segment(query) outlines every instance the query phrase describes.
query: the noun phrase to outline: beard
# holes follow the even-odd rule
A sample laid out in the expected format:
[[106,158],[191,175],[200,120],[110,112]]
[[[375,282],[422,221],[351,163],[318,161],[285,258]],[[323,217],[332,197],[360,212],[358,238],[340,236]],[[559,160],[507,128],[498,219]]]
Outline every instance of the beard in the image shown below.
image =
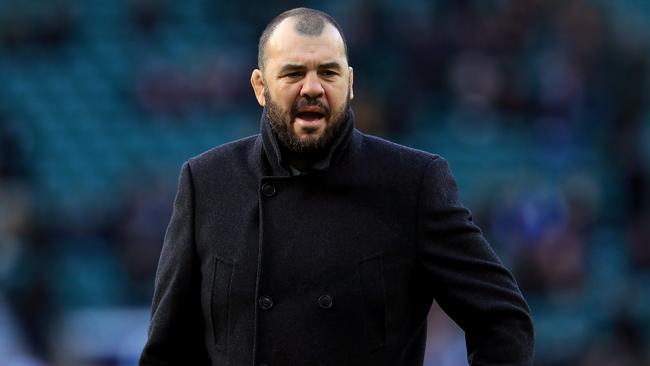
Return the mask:
[[[346,98],[346,102],[339,110],[332,111],[327,107],[317,98],[301,97],[295,101],[292,107],[289,111],[283,111],[279,105],[274,102],[267,90],[264,95],[266,102],[265,111],[271,127],[281,143],[289,152],[307,157],[320,155],[327,151],[338,134],[347,118],[350,105],[349,92]],[[300,138],[296,133],[293,127],[295,119],[300,109],[306,106],[319,106],[325,113],[325,128],[321,136],[312,138]]]

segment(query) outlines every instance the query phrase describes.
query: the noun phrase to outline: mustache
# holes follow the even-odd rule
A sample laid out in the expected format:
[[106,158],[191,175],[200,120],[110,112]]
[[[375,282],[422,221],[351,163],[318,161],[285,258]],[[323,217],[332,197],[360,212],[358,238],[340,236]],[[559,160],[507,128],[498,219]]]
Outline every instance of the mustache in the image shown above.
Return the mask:
[[329,116],[330,112],[330,108],[322,103],[322,101],[318,98],[302,97],[296,101],[292,107],[291,112],[293,117],[295,117],[300,109],[308,106],[313,107],[315,106],[322,110],[325,116]]

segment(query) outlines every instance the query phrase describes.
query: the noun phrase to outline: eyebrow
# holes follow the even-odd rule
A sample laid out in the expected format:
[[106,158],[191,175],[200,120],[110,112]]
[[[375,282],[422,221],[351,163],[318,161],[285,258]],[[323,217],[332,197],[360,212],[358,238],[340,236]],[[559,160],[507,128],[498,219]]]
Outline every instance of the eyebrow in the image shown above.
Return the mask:
[[[280,74],[283,74],[292,71],[300,70],[304,70],[306,68],[304,65],[298,64],[285,64],[280,70]],[[342,66],[337,62],[330,62],[318,65],[318,69],[334,69],[338,71],[342,70]]]
[[342,67],[338,62],[330,62],[328,63],[327,63],[319,65],[318,69],[335,69],[339,71],[343,68]]
[[300,70],[306,68],[302,65],[296,64],[286,64],[281,68],[279,73],[282,74],[283,74],[290,71]]

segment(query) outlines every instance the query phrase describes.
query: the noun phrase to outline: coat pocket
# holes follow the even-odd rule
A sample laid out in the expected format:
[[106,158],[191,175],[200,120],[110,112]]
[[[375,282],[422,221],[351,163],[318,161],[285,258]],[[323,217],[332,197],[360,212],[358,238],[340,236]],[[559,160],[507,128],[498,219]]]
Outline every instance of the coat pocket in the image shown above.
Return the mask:
[[362,298],[363,296],[364,325],[368,349],[369,351],[373,351],[385,345],[385,294],[382,261],[381,254],[376,254],[359,261],[359,269]]
[[215,256],[210,309],[211,309],[211,316],[214,340],[215,344],[220,347],[227,347],[227,340],[229,332],[229,314],[231,291],[232,276],[233,270],[233,262],[217,256]]

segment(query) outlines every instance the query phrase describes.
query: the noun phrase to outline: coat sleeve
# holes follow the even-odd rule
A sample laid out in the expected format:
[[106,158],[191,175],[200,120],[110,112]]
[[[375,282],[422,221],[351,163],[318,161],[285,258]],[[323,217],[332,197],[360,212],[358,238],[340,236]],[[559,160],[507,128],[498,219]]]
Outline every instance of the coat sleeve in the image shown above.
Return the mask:
[[190,165],[186,162],[182,167],[172,216],[166,232],[156,274],[151,319],[147,342],[140,357],[139,366],[205,365],[210,362],[205,347],[200,295],[200,266],[194,244],[194,196]]
[[533,365],[534,332],[530,311],[512,275],[502,264],[484,238],[480,230],[472,221],[471,214],[459,202],[456,182],[446,161],[440,157],[434,157],[425,170],[421,186],[418,214],[418,253],[419,263],[434,289],[434,295],[440,306],[465,332],[469,364],[473,366],[502,365],[516,366]]

